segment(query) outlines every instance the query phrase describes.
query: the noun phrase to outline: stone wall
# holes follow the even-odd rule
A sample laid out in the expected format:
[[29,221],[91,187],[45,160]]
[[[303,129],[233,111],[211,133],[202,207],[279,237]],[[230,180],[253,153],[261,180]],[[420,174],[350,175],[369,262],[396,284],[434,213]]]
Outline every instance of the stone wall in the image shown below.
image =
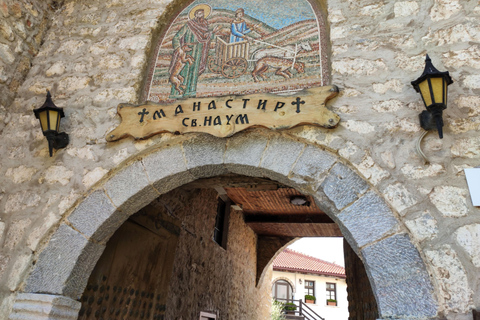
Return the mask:
[[181,222],[182,229],[177,246],[169,290],[166,313],[166,319],[195,319],[199,317],[200,311],[214,312],[220,319],[269,319],[270,285],[269,281],[256,288],[256,257],[257,239],[255,233],[244,223],[242,213],[233,209],[230,213],[228,238],[226,250],[212,240],[218,201],[216,191],[212,189],[193,189],[188,190],[184,188],[167,194],[158,199],[159,207],[164,206],[162,210],[167,210]]
[[[128,313],[135,318],[144,316],[149,319],[198,319],[201,311],[214,313],[221,319],[269,319],[270,281],[256,287],[257,236],[244,222],[240,211],[230,211],[226,250],[214,242],[213,237],[218,201],[218,194],[213,188],[193,187],[188,185],[174,190],[159,197],[125,222],[110,239],[90,278],[87,286],[80,300],[82,304],[79,314],[81,319],[91,319],[89,315],[99,313],[114,319],[121,318]],[[91,302],[104,300],[102,304]],[[115,297],[112,301],[107,295]],[[123,290],[123,294],[116,294]]]
[[[114,126],[116,106],[119,102],[136,102],[151,40],[159,15],[165,8],[166,3],[144,1],[134,5],[127,1],[87,2],[67,2],[50,21],[51,26],[40,51],[33,60],[29,75],[18,90],[17,97],[7,109],[6,118],[15,120],[9,122],[2,133],[2,149],[4,153],[1,165],[2,176],[7,180],[2,182],[1,202],[2,210],[0,233],[3,245],[0,261],[2,314],[8,314],[15,292],[20,288],[23,278],[28,271],[41,242],[66,212],[93,184],[131,155],[152,144],[155,140],[135,143],[121,142],[111,149],[106,143],[104,137],[107,129]],[[32,110],[41,106],[45,98],[46,89],[50,89],[58,107],[64,107],[67,118],[62,124],[62,129],[69,133],[71,142],[69,148],[49,159],[46,144]],[[105,103],[114,97],[115,103]]]
[[0,131],[9,120],[6,108],[11,104],[20,86],[24,80],[31,66],[33,58],[37,55],[43,42],[44,37],[49,26],[49,22],[56,9],[60,6],[62,1],[12,0],[1,0],[0,5],[0,89],[2,93],[0,97]]
[[[479,47],[480,5],[475,1],[445,0],[410,1],[348,1],[330,0],[328,4],[328,20],[330,25],[332,82],[342,89],[341,96],[328,105],[342,117],[341,126],[332,130],[304,126],[289,130],[286,134],[311,144],[318,144],[336,153],[361,174],[387,200],[409,232],[432,276],[439,305],[439,317],[450,319],[471,319],[471,309],[480,305],[478,239],[480,220],[478,208],[472,207],[462,168],[479,166],[480,138],[477,132],[480,125],[480,78],[477,74],[480,67]],[[139,103],[144,77],[154,44],[169,13],[182,7],[178,1],[169,6],[167,1],[85,0],[66,2],[47,23],[43,17],[49,12],[45,3],[21,2],[21,15],[10,9],[18,2],[0,2],[3,17],[0,35],[0,70],[0,90],[8,90],[1,112],[5,126],[0,134],[2,158],[0,166],[0,238],[1,244],[0,267],[0,315],[9,314],[16,293],[22,291],[25,279],[42,249],[62,219],[75,209],[92,186],[103,181],[127,164],[129,158],[162,142],[171,144],[192,139],[197,135],[176,136],[165,134],[141,141],[125,140],[107,144],[104,135],[119,123],[116,108],[119,102]],[[455,82],[449,88],[449,105],[445,113],[445,135],[442,141],[433,132],[427,135],[421,145],[430,162],[426,164],[416,151],[416,142],[420,134],[418,115],[423,108],[420,97],[409,84],[422,73],[426,52],[440,71],[448,70]],[[49,157],[47,145],[31,110],[43,104],[46,89],[50,89],[57,106],[65,108],[66,117],[61,123],[71,140],[69,146]],[[22,64],[22,58],[33,65],[23,83],[14,69]],[[51,27],[47,30],[27,28],[28,22]],[[43,45],[33,38],[46,31]],[[26,50],[29,42],[38,51],[36,55]],[[22,40],[22,24],[26,31],[26,40]],[[16,78],[19,84],[9,88]],[[14,53],[20,40],[19,53]]]
[[[344,88],[343,95],[332,105],[342,116],[341,128],[323,138],[329,145],[338,148],[339,154],[347,159],[382,192],[391,205],[397,209],[428,264],[436,282],[439,302],[447,317],[455,317],[451,313],[469,313],[469,309],[479,305],[476,253],[468,243],[476,237],[474,230],[478,222],[478,208],[472,208],[463,169],[479,165],[478,130],[480,126],[480,84],[478,75],[479,63],[479,33],[480,4],[468,1],[438,0],[434,1],[392,1],[388,2],[368,1],[329,1],[329,20],[331,25],[333,82]],[[416,150],[415,144],[421,134],[417,115],[424,109],[420,97],[409,84],[422,74],[426,52],[430,55],[435,66],[442,71],[448,70],[454,81],[449,87],[449,108],[444,111],[445,135],[441,141],[435,132],[428,134],[420,145],[431,163],[425,164]],[[472,319],[470,314],[464,319]]]

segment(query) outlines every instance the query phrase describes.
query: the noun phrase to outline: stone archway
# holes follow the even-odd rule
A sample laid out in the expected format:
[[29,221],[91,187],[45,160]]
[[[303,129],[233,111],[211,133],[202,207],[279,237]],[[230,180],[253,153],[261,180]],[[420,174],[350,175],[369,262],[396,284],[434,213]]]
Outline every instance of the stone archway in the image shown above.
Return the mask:
[[105,243],[125,220],[161,194],[197,179],[229,173],[270,178],[293,187],[306,194],[313,196],[318,204],[339,226],[346,239],[364,263],[378,304],[380,317],[417,319],[434,318],[437,314],[437,303],[433,294],[434,289],[424,263],[406,231],[396,217],[394,212],[369,184],[335,154],[319,146],[294,139],[286,135],[259,131],[252,131],[226,139],[219,139],[202,135],[174,144],[163,145],[132,160],[103,184],[92,191],[61,224],[46,245],[26,282],[24,292],[18,296],[10,319],[76,319],[80,306],[77,301],[84,289],[89,276],[105,247]]

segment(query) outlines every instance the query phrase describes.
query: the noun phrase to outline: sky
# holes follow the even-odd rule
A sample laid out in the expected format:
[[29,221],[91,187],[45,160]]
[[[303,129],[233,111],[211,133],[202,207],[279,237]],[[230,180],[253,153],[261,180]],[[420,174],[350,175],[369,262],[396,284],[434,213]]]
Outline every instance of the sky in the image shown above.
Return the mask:
[[335,263],[344,267],[343,244],[343,237],[327,237],[317,238],[311,237],[313,238],[302,238],[293,243],[288,248],[326,261]]
[[208,1],[202,0],[196,0],[183,11],[188,12],[195,6],[202,3],[208,3],[212,8],[227,9],[233,11],[239,8],[243,8],[245,10],[245,14],[257,19],[276,29],[280,29],[293,23],[309,19],[315,19],[315,15],[310,4],[305,0],[296,0],[292,1],[276,0],[263,1],[259,2],[258,0],[242,0],[241,2],[237,2],[229,0],[212,0]]

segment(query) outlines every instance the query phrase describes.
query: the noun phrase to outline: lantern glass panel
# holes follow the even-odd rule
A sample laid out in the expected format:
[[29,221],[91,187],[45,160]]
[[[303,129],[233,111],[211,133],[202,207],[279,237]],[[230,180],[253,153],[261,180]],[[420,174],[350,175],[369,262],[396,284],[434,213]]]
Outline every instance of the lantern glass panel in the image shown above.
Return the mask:
[[59,115],[59,111],[49,110],[49,124],[50,128],[49,129],[54,131],[58,131],[58,123],[60,118]]
[[55,129],[56,131],[60,131],[60,121],[61,117],[59,112],[57,112],[57,120]]
[[419,88],[423,99],[425,104],[425,106],[430,106],[432,103],[428,78],[427,78],[419,84]]
[[434,103],[444,103],[444,91],[443,87],[444,87],[443,83],[444,81],[443,77],[438,77],[436,78],[431,78],[432,92],[433,90],[434,98]]
[[47,110],[43,110],[45,111],[39,113],[39,118],[43,133],[49,129],[48,126],[48,122],[47,115],[48,117],[48,112]]

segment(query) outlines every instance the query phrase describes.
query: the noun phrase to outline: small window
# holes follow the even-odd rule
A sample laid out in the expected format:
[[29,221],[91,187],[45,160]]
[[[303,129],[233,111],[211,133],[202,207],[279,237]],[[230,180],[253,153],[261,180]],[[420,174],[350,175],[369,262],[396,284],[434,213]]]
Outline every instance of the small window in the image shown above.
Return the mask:
[[292,300],[292,297],[293,289],[289,283],[287,281],[283,280],[279,280],[274,283],[272,290],[273,295],[274,299],[279,301],[282,302],[287,302]]
[[326,283],[326,291],[327,305],[337,305],[336,290],[336,284],[334,283]]
[[310,295],[315,296],[315,281],[305,280],[305,295]]
[[200,320],[216,320],[217,318],[216,314],[209,312],[200,312]]
[[230,202],[228,201],[226,202],[219,198],[217,208],[217,213],[215,221],[215,225],[213,237],[213,240],[218,244],[225,249],[227,248],[227,238],[229,218]]

